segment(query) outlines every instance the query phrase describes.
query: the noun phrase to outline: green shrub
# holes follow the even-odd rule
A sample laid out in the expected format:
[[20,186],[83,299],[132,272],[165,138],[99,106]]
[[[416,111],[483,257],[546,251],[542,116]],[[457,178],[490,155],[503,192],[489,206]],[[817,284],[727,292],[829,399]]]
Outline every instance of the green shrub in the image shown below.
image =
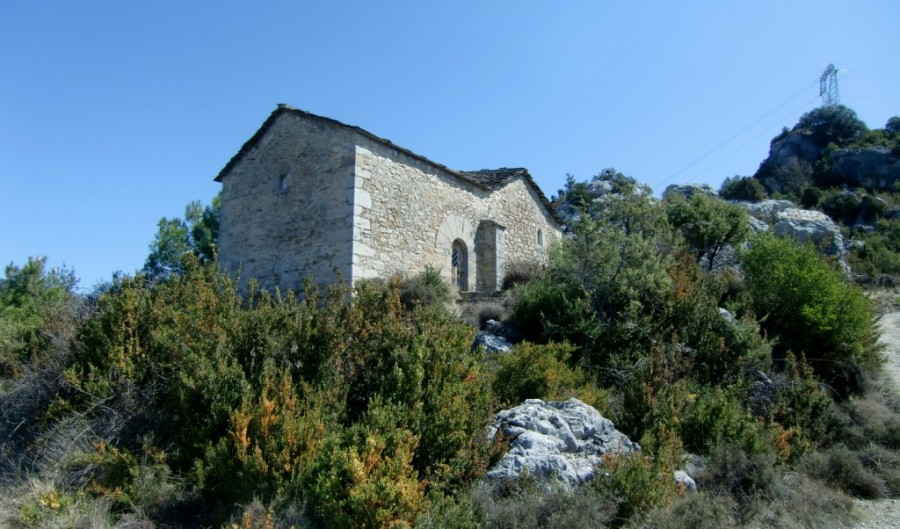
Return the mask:
[[736,247],[746,238],[750,231],[746,212],[740,207],[698,192],[689,199],[675,198],[667,201],[666,211],[670,225],[681,232],[698,260],[704,262],[707,271],[713,270],[716,264],[716,259],[726,246]]
[[22,268],[10,263],[5,269],[5,277],[0,280],[0,379],[18,377],[25,364],[41,361],[47,357],[54,340],[65,344],[72,336],[77,326],[77,298],[74,293],[76,281],[73,271],[62,269],[46,270],[46,258],[28,258],[27,262]]
[[880,363],[873,306],[860,289],[844,281],[840,271],[823,261],[811,245],[801,245],[768,233],[761,233],[752,240],[750,248],[742,254],[741,259],[754,312],[765,316],[762,326],[771,335],[777,335],[778,341],[775,349],[783,358],[787,351],[804,353],[816,372],[825,382],[843,393],[860,390],[858,379],[854,375],[856,368],[872,368]]
[[410,310],[416,307],[431,307],[449,302],[451,298],[451,289],[437,269],[429,266],[421,273],[410,278],[401,280],[399,285],[400,299],[406,309]]
[[694,259],[686,252],[677,253],[668,271],[673,286],[666,310],[658,319],[670,326],[671,338],[687,351],[684,356],[691,362],[691,376],[700,383],[720,383],[724,380],[733,380],[749,369],[768,370],[771,362],[771,344],[760,335],[759,328],[751,312],[744,315],[740,320],[728,321],[720,311],[720,304],[728,295],[728,288],[741,288],[732,284],[729,275],[709,274],[703,273]]
[[498,368],[494,376],[493,391],[504,405],[517,405],[527,399],[532,398],[546,400],[565,400],[571,397],[576,397],[588,404],[602,410],[606,407],[606,394],[595,386],[590,376],[578,367],[570,367],[568,362],[574,349],[571,345],[555,343],[540,345],[524,342],[514,347],[511,353],[497,357]]
[[521,329],[526,338],[532,342],[545,343],[552,341],[566,341],[581,345],[591,343],[595,340],[599,330],[586,293],[574,280],[556,280],[548,277],[534,281],[521,290],[510,314],[517,327]]
[[698,394],[690,394],[690,403],[687,407],[680,425],[680,435],[686,449],[694,453],[706,454],[711,453],[721,446],[732,446],[740,448],[744,453],[753,454],[766,451],[767,447],[766,440],[759,424],[742,405],[736,396],[719,387],[705,388]]
[[[400,282],[361,282],[352,290],[335,286],[322,298],[319,287],[309,285],[303,299],[264,292],[251,285],[244,297],[214,265],[202,265],[187,257],[184,271],[164,282],[146,282],[140,277],[119,279],[98,300],[97,313],[80,332],[81,344],[65,377],[78,390],[64,395],[55,410],[77,410],[91,420],[100,420],[109,412],[121,418],[111,450],[134,459],[145,436],[167,451],[165,463],[205,505],[196,515],[207,524],[228,520],[236,504],[307,500],[316,513],[380,511],[374,525],[400,520],[408,525],[423,508],[425,490],[451,492],[483,474],[491,452],[483,433],[495,405],[489,378],[482,366],[480,353],[469,350],[473,331],[446,312],[441,305],[403,307]],[[318,468],[335,483],[303,478],[311,468]],[[394,481],[401,484],[394,497],[378,499]],[[354,487],[340,484],[354,475],[361,479]],[[126,476],[108,483],[130,483]]]
[[823,146],[833,142],[841,147],[860,134],[868,130],[866,124],[857,117],[855,111],[843,105],[822,106],[803,114],[794,127],[794,131],[802,130],[811,133],[814,140]]
[[678,496],[679,490],[673,476],[674,469],[664,457],[652,458],[642,452],[626,456],[615,456],[605,455],[603,459],[602,474],[591,482],[592,487],[602,496],[611,498],[617,504],[617,518],[628,520],[638,514],[668,505]]
[[822,198],[822,192],[820,188],[816,187],[808,187],[803,192],[801,196],[801,205],[805,208],[810,209],[818,207],[819,204]]
[[412,432],[403,428],[397,420],[397,410],[392,406],[375,401],[365,417],[345,431],[330,435],[324,441],[324,446],[308,469],[303,472],[303,497],[311,507],[311,513],[323,528],[345,528],[356,527],[374,529],[411,527],[420,512],[425,509],[424,487],[412,465],[413,453],[418,440]]
[[551,255],[546,275],[528,284],[521,290],[517,304],[512,309],[513,320],[529,340],[540,343],[551,341],[568,341],[577,347],[573,361],[583,361],[605,379],[608,370],[614,372],[632,365],[654,342],[652,315],[662,308],[672,283],[667,273],[668,255],[659,252],[656,239],[645,238],[640,232],[628,232],[616,226],[599,224],[586,216],[573,227],[572,237],[566,239]]
[[462,492],[455,496],[441,496],[431,499],[425,512],[420,515],[415,525],[416,529],[480,529],[484,527],[482,518],[476,510],[475,503],[471,492]]
[[862,238],[863,246],[854,248],[850,254],[850,262],[855,272],[868,274],[874,276],[881,273],[890,274],[900,274],[900,220],[894,219],[883,219],[876,222],[876,232],[857,235]]
[[[622,373],[620,394],[621,402],[621,411],[611,417],[618,429],[633,439],[641,439],[648,435],[653,436],[659,433],[661,438],[667,438],[677,432],[686,407],[691,399],[691,393],[696,384],[685,375],[690,371],[691,362],[676,348],[668,349],[661,347],[655,347],[631,369]],[[652,448],[641,443],[645,451]]]
[[516,261],[518,262],[506,263],[505,272],[502,284],[502,290],[508,290],[516,286],[528,283],[542,274],[542,268],[539,264],[529,261]]
[[748,176],[741,177],[736,176],[734,177],[725,179],[719,191],[720,196],[724,199],[728,200],[759,201],[768,198],[768,194],[760,181],[752,177]]

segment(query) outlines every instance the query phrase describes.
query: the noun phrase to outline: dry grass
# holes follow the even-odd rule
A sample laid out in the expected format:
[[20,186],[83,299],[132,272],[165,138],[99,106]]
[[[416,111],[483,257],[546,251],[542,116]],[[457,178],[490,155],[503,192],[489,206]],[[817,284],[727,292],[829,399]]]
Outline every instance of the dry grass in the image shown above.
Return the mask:
[[459,305],[459,311],[460,319],[466,323],[476,328],[480,329],[484,328],[485,323],[489,320],[501,321],[506,318],[508,312],[501,301],[492,299],[490,300],[480,300],[472,302],[464,302]]
[[29,477],[16,484],[6,484],[0,491],[0,526],[11,529],[40,527],[48,529],[65,528],[105,529],[115,527],[108,503],[88,496],[83,493],[72,494],[58,483],[53,480]]

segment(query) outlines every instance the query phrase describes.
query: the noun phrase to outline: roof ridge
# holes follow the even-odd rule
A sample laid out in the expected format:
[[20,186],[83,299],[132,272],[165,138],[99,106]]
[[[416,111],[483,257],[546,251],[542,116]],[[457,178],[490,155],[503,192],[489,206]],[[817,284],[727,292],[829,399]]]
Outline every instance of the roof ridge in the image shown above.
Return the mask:
[[445,171],[458,178],[490,192],[505,186],[515,177],[522,177],[535,192],[552,219],[559,224],[563,224],[555,209],[526,169],[522,167],[514,168],[485,169],[474,171],[461,171],[450,168],[374,134],[360,127],[346,124],[337,120],[302,110],[285,103],[279,103],[276,108],[268,117],[252,137],[246,141],[236,154],[232,157],[215,178],[215,182],[221,182],[224,176],[247,154],[256,146],[268,130],[281,115],[288,113],[327,122],[353,131],[376,142],[380,143],[401,153]]

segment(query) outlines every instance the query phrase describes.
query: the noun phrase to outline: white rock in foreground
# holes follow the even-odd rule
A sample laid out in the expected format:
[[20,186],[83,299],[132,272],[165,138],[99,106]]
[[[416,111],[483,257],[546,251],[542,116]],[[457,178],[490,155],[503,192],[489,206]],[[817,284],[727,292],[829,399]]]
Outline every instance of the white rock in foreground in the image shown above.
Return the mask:
[[573,397],[567,401],[547,402],[537,399],[529,399],[519,406],[496,414],[489,434],[492,441],[500,432],[510,443],[510,451],[488,471],[487,477],[492,479],[515,478],[525,475],[542,478],[552,477],[569,486],[574,486],[594,478],[595,467],[601,464],[603,454],[629,454],[640,450],[639,445],[617,430],[611,421],[605,418],[595,409]]

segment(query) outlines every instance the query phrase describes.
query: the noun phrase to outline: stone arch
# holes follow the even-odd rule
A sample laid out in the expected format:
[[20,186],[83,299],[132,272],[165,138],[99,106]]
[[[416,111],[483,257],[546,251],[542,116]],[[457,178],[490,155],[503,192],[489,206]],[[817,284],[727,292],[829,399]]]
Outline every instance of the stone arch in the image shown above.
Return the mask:
[[477,265],[475,252],[471,251],[475,246],[475,230],[466,218],[455,215],[448,215],[442,222],[435,235],[435,248],[441,257],[440,269],[442,277],[457,289],[460,285],[454,271],[452,262],[454,246],[458,241],[465,249],[466,258],[465,267],[466,276],[463,290],[468,290],[470,286],[469,278],[471,270],[475,270]]

